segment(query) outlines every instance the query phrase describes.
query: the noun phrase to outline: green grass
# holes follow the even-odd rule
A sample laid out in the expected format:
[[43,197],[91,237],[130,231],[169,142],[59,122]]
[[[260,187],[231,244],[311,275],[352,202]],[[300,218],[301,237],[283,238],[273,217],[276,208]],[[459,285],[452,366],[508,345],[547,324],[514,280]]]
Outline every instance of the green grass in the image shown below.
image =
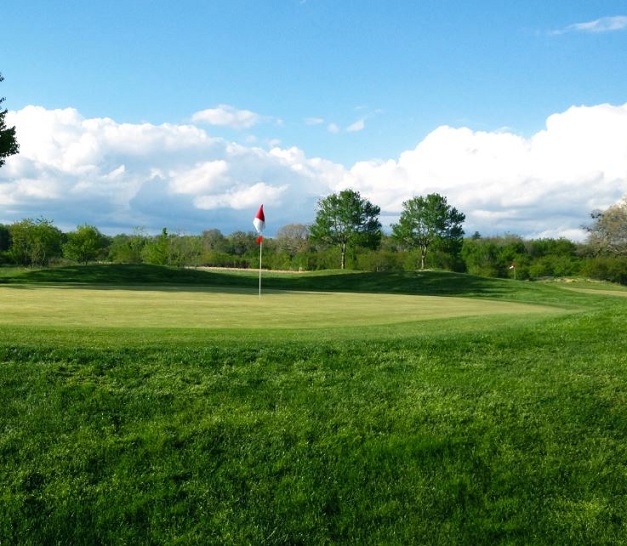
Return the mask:
[[[211,272],[97,266],[77,269],[14,272],[0,286],[0,313],[9,295],[25,297],[22,309],[12,304],[20,324],[0,319],[0,544],[623,544],[627,542],[627,371],[627,300],[622,296],[577,292],[560,285],[491,280],[444,273],[273,275],[263,277],[269,292],[258,299],[255,274],[223,274]],[[190,307],[230,302],[232,315],[223,324],[172,322],[158,317],[173,297]],[[280,315],[261,327],[243,318],[255,304]],[[102,324],[97,317],[112,295],[123,324]],[[64,296],[72,310],[43,321],[35,317],[47,304],[53,312]],[[411,315],[411,300],[437,303],[428,313]],[[320,314],[307,326],[295,316],[295,310]],[[471,314],[454,313],[455,305],[469,305]],[[365,314],[352,322],[349,316],[357,310]],[[136,308],[135,324],[126,322]],[[280,311],[292,301],[293,311]]]

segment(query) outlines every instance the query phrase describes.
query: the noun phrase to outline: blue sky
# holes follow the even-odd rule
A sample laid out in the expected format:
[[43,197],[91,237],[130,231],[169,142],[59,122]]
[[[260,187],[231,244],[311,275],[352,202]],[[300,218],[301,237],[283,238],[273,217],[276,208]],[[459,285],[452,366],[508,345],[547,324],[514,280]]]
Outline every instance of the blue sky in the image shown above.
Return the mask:
[[[466,232],[582,238],[580,228],[593,208],[608,207],[627,193],[627,151],[615,142],[627,133],[627,6],[624,1],[562,1],[274,0],[90,1],[3,0],[0,40],[0,70],[6,79],[0,86],[23,149],[0,172],[0,224],[40,215],[67,229],[87,221],[109,232],[129,231],[138,225],[157,232],[163,227],[189,232],[216,227],[226,232],[248,228],[260,200],[266,205],[269,233],[286,223],[312,221],[317,198],[350,186],[382,208],[384,224],[394,221],[405,199],[437,190],[467,215]],[[597,142],[607,134],[607,145]]]

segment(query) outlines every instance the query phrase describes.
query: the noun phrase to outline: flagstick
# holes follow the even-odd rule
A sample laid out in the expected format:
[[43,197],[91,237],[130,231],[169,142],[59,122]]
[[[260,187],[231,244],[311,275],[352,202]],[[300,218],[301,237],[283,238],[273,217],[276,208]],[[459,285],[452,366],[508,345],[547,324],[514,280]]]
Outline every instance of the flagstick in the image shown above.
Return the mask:
[[261,285],[262,257],[262,253],[263,239],[261,239],[259,247],[260,247],[259,260],[259,298],[261,298]]

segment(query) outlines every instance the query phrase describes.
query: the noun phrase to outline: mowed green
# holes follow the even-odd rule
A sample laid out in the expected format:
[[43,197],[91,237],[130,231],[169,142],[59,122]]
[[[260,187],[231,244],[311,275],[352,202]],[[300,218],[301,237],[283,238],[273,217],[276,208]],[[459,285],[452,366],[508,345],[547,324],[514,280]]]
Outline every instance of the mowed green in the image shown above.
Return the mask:
[[20,285],[0,286],[0,324],[66,327],[199,328],[222,329],[257,329],[270,327],[281,329],[311,329],[350,326],[370,326],[469,316],[520,315],[560,312],[556,307],[470,298],[388,294],[270,291],[240,290],[169,287],[142,287],[120,288]]

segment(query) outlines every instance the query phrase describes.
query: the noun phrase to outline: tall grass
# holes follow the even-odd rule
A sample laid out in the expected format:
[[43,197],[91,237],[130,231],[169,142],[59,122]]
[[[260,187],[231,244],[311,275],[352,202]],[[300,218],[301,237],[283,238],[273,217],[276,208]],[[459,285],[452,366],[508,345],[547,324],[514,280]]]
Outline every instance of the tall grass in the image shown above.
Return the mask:
[[[626,298],[571,292],[559,287],[477,279],[435,274],[397,278],[388,290],[462,295],[467,281],[469,294],[562,306],[571,312],[506,317],[436,319],[381,327],[332,327],[300,331],[286,329],[214,331],[154,328],[67,328],[0,325],[0,543],[14,544],[622,544],[627,536],[627,375],[624,364],[627,347]],[[384,292],[390,276],[331,275],[314,281],[347,289],[361,282],[373,292]],[[218,279],[229,287],[243,277]],[[306,286],[306,276],[295,280]],[[295,282],[277,277],[277,283]]]

